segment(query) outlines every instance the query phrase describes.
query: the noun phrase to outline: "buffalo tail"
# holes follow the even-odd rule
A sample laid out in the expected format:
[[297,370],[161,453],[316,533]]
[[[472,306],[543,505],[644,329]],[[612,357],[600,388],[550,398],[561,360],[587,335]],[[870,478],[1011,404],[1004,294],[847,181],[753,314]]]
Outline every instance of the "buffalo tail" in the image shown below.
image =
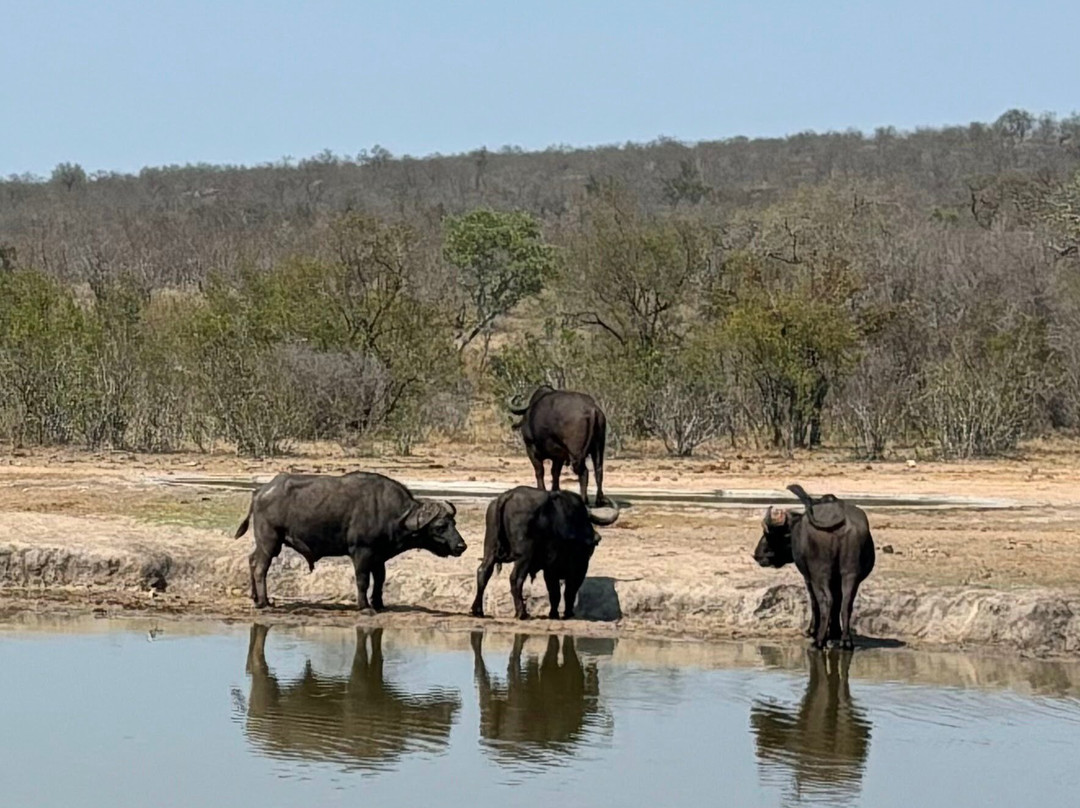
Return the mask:
[[796,496],[808,511],[812,511],[813,505],[812,499],[800,485],[796,484],[792,484],[786,487],[790,492]]
[[247,513],[234,535],[234,539],[239,538],[246,533],[250,525],[252,514],[254,497],[253,497]]

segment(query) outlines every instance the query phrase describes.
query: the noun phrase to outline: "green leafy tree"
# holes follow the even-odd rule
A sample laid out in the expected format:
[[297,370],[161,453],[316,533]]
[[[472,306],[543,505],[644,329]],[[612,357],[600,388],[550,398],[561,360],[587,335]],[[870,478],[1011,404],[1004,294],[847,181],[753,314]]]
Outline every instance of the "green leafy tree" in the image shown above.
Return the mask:
[[459,217],[449,217],[445,222],[444,258],[459,271],[459,278],[465,297],[454,321],[459,348],[463,349],[479,337],[483,337],[485,356],[494,323],[524,299],[537,295],[554,272],[556,261],[555,248],[545,242],[538,222],[530,215],[521,211],[501,212],[486,209],[478,209]]
[[822,416],[829,391],[844,377],[859,356],[860,326],[852,307],[843,305],[853,292],[847,273],[840,271],[831,277],[813,276],[809,272],[796,273],[782,293],[769,290],[760,273],[761,263],[752,260],[743,265],[747,273],[721,319],[721,342],[732,357],[733,370],[742,381],[756,388],[758,404],[774,445],[792,448],[820,443]]

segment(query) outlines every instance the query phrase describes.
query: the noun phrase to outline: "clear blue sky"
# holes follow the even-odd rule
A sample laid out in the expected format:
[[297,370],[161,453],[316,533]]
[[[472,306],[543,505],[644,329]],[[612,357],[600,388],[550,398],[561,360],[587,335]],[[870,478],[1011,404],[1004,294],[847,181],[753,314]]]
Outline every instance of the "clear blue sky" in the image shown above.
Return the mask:
[[45,174],[59,161],[79,161],[85,168],[133,171],[143,166],[189,162],[254,163],[311,155],[324,148],[351,155],[378,142],[396,154],[448,153],[513,144],[532,149],[559,143],[578,145],[650,140],[661,134],[692,140],[894,125],[900,128],[993,119],[1010,106],[1066,114],[1080,108],[1079,2],[966,0],[831,2],[761,0],[637,2],[633,0],[502,2],[202,0],[0,0],[0,174],[28,171]]

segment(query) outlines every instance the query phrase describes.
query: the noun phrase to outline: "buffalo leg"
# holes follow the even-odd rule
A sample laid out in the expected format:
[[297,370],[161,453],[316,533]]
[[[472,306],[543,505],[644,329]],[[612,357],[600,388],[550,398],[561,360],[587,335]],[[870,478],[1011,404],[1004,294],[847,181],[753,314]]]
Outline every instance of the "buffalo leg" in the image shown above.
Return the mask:
[[583,460],[573,468],[579,480],[581,496],[587,506],[589,501],[587,493],[589,480],[589,474],[587,465],[585,460]]
[[544,569],[544,577],[549,596],[550,606],[549,619],[558,619],[559,615],[558,610],[561,595],[559,579],[555,573],[548,569]]
[[806,637],[812,638],[816,636],[820,619],[820,609],[815,592],[814,588],[809,579],[805,579],[810,605],[811,612],[809,625],[804,633]]
[[385,582],[386,572],[385,563],[381,561],[375,561],[372,566],[371,572],[372,576],[372,592],[371,603],[373,608],[377,611],[381,611],[384,609],[383,594],[383,587]]
[[854,644],[851,632],[851,620],[855,598],[860,584],[858,577],[853,575],[845,575],[842,580],[842,601],[840,610],[841,630],[841,648],[845,650],[854,650]]
[[515,563],[511,575],[511,592],[514,603],[516,618],[522,620],[528,619],[528,615],[523,593],[524,584],[528,574],[528,563],[525,559]]
[[280,551],[280,547],[273,553],[268,552],[262,547],[257,545],[249,557],[249,565],[251,576],[251,582],[253,598],[256,608],[266,608],[271,605],[267,594],[266,579],[272,560]]
[[603,494],[603,461],[602,456],[593,455],[593,464],[596,481],[596,507],[602,507],[606,504],[606,500]]
[[831,602],[831,610],[829,616],[829,639],[835,641],[841,639],[841,616],[842,594],[842,587],[840,579],[838,575],[834,575],[830,582]]
[[585,579],[585,571],[569,575],[566,580],[564,604],[564,619],[572,619],[575,615],[575,609],[577,594]]
[[249,557],[249,568],[251,580],[251,594],[256,608],[266,608],[271,605],[267,593],[266,579],[268,571],[274,558],[280,554],[285,536],[282,531],[275,530],[256,517],[254,524],[254,548]]
[[830,623],[828,616],[832,614],[833,607],[831,589],[828,583],[823,586],[819,584],[814,586],[818,602],[819,610],[818,630],[814,639],[814,648],[824,649],[828,642]]
[[250,589],[250,597],[254,604],[258,602],[258,596],[255,578],[255,569],[256,553],[252,552],[249,556],[249,567]]
[[552,462],[551,472],[552,478],[552,491],[560,491],[560,478],[564,462],[560,459],[553,459]]
[[605,503],[604,494],[604,445],[607,440],[607,427],[605,426],[594,439],[593,444],[592,456],[593,460],[593,470],[596,474],[596,508],[603,508]]
[[358,609],[362,612],[373,612],[367,594],[370,583],[372,569],[374,560],[369,552],[360,552],[353,556],[353,561],[358,597]]
[[546,490],[544,479],[544,461],[538,457],[536,450],[531,444],[526,444],[526,451],[535,473],[538,490]]
[[495,562],[485,557],[481,562],[477,570],[477,592],[471,608],[471,615],[478,617],[484,617],[483,603],[485,590],[494,570]]

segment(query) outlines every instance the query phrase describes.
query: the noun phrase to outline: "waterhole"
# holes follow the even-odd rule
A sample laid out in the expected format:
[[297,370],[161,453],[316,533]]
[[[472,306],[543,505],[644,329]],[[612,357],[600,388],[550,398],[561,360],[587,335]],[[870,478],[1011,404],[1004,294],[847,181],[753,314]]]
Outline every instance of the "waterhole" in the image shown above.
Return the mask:
[[819,653],[796,646],[656,642],[538,635],[367,628],[300,628],[210,623],[85,620],[0,626],[0,789],[8,806],[461,806],[745,806],[810,805],[920,806],[1073,805],[1080,788],[1080,665],[883,649]]

